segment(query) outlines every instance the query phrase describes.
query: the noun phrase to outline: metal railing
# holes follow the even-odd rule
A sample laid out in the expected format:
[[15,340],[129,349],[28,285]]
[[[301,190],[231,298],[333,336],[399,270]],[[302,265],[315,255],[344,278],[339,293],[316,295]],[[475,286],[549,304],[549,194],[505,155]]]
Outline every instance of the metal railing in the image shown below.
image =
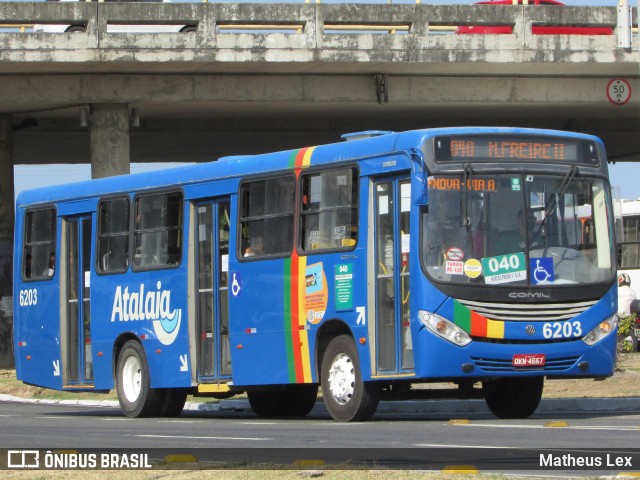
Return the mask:
[[32,23],[21,23],[17,24],[5,23],[0,23],[0,31],[14,30],[18,30],[20,33],[24,33],[33,28],[34,24]]
[[[610,28],[614,37],[620,38],[620,19],[616,7],[578,7],[546,6],[542,8],[502,5],[453,5],[397,4],[271,4],[171,3],[137,3],[83,2],[48,2],[40,4],[0,2],[0,34],[30,34],[34,25],[82,25],[88,36],[96,36],[95,46],[104,47],[100,42],[109,32],[109,25],[184,25],[192,27],[199,36],[210,38],[200,43],[209,47],[216,46],[210,39],[215,33],[268,35],[287,34],[306,36],[306,47],[323,45],[318,36],[329,34],[359,34],[420,35],[456,33],[459,27],[479,27],[510,26],[514,36],[532,36],[533,26],[565,27]],[[622,20],[630,25],[631,37],[638,34],[636,9],[629,8]],[[150,28],[146,33],[159,33]],[[624,45],[617,45],[621,48],[630,48]]]

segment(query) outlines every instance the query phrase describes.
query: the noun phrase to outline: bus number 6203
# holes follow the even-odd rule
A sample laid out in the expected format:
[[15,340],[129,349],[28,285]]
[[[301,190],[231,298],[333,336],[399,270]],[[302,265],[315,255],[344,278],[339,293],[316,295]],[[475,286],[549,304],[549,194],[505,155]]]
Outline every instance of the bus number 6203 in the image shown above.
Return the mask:
[[561,322],[545,323],[543,326],[543,335],[545,339],[554,338],[560,338],[579,337],[583,334],[581,324],[578,320],[573,322]]
[[26,290],[20,290],[19,306],[27,306],[36,305],[38,300],[37,295],[37,289],[30,289]]

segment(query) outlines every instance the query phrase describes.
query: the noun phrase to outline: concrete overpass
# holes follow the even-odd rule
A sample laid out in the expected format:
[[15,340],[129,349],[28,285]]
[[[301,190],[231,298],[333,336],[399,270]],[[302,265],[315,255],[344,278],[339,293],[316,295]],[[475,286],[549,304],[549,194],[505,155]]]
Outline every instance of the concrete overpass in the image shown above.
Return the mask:
[[[121,117],[134,108],[141,125],[130,131],[131,161],[207,161],[225,154],[249,153],[336,140],[343,132],[372,128],[397,129],[454,124],[511,124],[571,129],[598,134],[606,140],[612,159],[640,160],[638,107],[640,90],[638,48],[619,48],[617,36],[533,35],[532,25],[584,25],[618,27],[617,8],[493,6],[248,4],[135,4],[131,3],[0,3],[0,24],[60,23],[86,25],[86,33],[0,33],[0,114],[11,114],[14,126],[14,163],[90,162],[90,133],[96,122],[85,128],[80,126],[80,108],[91,106],[99,117],[102,105],[116,105]],[[112,24],[188,25],[196,28],[194,33],[109,34]],[[458,35],[445,29],[462,25],[513,25],[512,35]],[[616,105],[607,98],[607,84],[616,77],[628,81],[634,93],[625,105]]]
[[[19,3],[1,2],[0,24],[12,27],[0,33],[0,260],[5,269],[10,259],[13,223],[12,164],[92,162],[94,177],[126,172],[130,161],[208,161],[227,154],[255,153],[339,140],[340,133],[369,129],[402,129],[463,124],[539,126],[595,133],[605,140],[611,159],[618,161],[640,161],[640,66],[637,34],[632,47],[623,41],[628,32],[615,7],[582,7],[278,4]],[[613,29],[614,35],[534,35],[533,26],[551,26],[604,26]],[[190,33],[113,33],[114,25],[189,25]],[[456,35],[457,26],[509,25],[514,32],[506,35]],[[85,33],[34,33],[29,26],[35,24],[83,25]],[[11,278],[0,271],[1,298],[11,295]]]

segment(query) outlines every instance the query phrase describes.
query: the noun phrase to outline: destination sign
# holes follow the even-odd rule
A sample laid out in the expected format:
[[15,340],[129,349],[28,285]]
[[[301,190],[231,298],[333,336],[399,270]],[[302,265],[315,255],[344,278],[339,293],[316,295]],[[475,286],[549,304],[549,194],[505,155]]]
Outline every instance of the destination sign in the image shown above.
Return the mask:
[[556,137],[499,135],[463,135],[439,137],[434,138],[435,156],[436,162],[455,162],[498,161],[511,162],[515,161],[576,164],[595,166],[599,165],[598,152],[595,142],[586,140]]

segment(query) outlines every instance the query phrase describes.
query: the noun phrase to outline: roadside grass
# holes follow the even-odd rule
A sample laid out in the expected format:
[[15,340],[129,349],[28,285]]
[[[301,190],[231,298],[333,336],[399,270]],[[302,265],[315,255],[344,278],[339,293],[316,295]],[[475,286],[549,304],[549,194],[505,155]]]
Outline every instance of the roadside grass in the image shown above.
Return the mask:
[[618,357],[616,364],[616,370],[613,376],[603,379],[590,380],[583,379],[549,380],[545,382],[543,398],[602,398],[635,397],[640,396],[640,353],[621,353]]
[[167,479],[206,480],[210,479],[221,480],[297,480],[318,478],[322,480],[454,480],[503,480],[507,478],[513,480],[519,477],[494,474],[468,474],[397,470],[332,470],[328,469],[296,470],[283,469],[253,470],[204,470],[196,468],[192,470],[184,470],[122,471],[116,471],[112,470],[75,472],[71,471],[33,471],[29,472],[3,471],[3,479],[40,479],[44,480],[100,478],[108,478],[112,480],[136,480]]

